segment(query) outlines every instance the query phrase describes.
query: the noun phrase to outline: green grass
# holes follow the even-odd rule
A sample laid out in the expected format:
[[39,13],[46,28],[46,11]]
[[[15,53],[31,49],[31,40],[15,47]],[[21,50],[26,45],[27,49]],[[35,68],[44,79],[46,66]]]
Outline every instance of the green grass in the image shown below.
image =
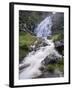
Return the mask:
[[19,37],[19,45],[21,46],[25,45],[29,46],[35,42],[36,38],[36,37],[31,35],[30,33],[26,32],[20,32]]
[[64,39],[63,34],[59,33],[54,35],[53,35],[51,39],[54,41],[58,41],[63,39],[63,37]]
[[30,45],[31,45],[35,42],[37,38],[29,33],[27,32],[20,31],[19,34],[19,59],[20,61],[28,54]]

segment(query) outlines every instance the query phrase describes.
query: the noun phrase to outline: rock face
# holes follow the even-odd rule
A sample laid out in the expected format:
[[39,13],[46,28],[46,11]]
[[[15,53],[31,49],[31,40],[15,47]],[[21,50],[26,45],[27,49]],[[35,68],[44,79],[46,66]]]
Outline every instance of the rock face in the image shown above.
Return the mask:
[[45,65],[57,63],[57,59],[56,58],[52,59],[47,56],[42,63]]
[[53,25],[52,28],[52,32],[53,34],[59,32],[57,33],[61,32],[64,33],[64,13],[57,13],[53,15],[52,20]]
[[18,66],[20,67],[19,68],[20,72],[19,73],[23,71],[21,70],[24,70],[27,66],[28,68],[29,64],[26,65],[22,64]]
[[55,47],[58,52],[63,56],[64,56],[63,49],[64,51],[64,42],[65,41],[62,40],[54,42],[55,43]]
[[54,53],[53,55],[50,55],[46,57],[42,63],[43,64],[46,66],[46,65],[50,64],[54,64],[58,63],[58,61],[62,58],[57,57]]

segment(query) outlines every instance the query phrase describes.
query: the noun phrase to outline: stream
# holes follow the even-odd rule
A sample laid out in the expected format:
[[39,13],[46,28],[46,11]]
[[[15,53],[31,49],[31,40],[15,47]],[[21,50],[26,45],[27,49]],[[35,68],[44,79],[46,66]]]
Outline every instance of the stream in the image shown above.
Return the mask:
[[[50,16],[47,17],[42,21],[41,22],[37,27],[36,29],[35,27],[35,32],[38,38],[44,39],[43,40],[43,42],[46,43],[46,46],[43,46],[43,45],[37,48],[39,49],[35,50],[34,50],[30,52],[29,53],[24,59],[22,63],[21,63],[19,67],[24,67],[21,71],[20,69],[19,78],[20,79],[30,79],[38,77],[42,75],[43,73],[40,69],[41,66],[42,68],[43,64],[42,63],[47,56],[54,55],[58,58],[62,58],[62,57],[55,49],[55,48],[54,44],[52,40],[47,39],[48,36],[51,36],[52,31],[51,30],[52,25],[52,21]],[[58,72],[60,73],[59,70]]]

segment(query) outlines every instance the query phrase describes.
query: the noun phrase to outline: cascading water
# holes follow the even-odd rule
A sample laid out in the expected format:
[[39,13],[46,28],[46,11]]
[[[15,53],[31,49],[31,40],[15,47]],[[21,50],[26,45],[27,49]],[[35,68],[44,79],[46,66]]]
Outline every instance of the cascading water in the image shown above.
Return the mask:
[[49,16],[45,18],[38,26],[35,30],[35,31],[37,35],[37,37],[45,37],[50,36],[52,32],[51,29],[52,25],[52,21],[51,16]]
[[56,51],[54,47],[54,43],[50,40],[47,39],[47,36],[51,35],[51,29],[52,23],[50,15],[49,17],[46,17],[38,26],[35,30],[36,30],[37,37],[38,37],[42,38],[47,45],[45,46],[43,46],[39,47],[39,49],[35,51],[34,50],[27,55],[24,59],[22,63],[21,65],[20,63],[20,67],[22,67],[26,65],[29,65],[25,68],[21,70],[23,71],[20,72],[19,78],[22,79],[29,79],[40,76],[42,73],[40,69],[39,69],[42,65],[42,61],[48,56],[51,54],[55,54],[57,57],[61,57],[61,55],[59,55],[57,51]]

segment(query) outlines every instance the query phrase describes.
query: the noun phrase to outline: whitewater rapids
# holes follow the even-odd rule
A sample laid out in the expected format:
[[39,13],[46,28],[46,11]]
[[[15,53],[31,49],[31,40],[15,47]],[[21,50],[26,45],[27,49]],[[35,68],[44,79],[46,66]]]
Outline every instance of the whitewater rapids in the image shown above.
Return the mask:
[[40,76],[42,73],[39,68],[42,66],[42,63],[41,63],[45,58],[51,54],[54,54],[52,53],[56,54],[56,56],[61,58],[61,54],[60,56],[58,53],[54,48],[54,43],[50,40],[45,39],[45,41],[48,45],[44,47],[40,47],[39,50],[30,52],[27,56],[22,63],[22,65],[30,65],[28,67],[24,68],[24,70],[20,73],[20,77],[18,78],[23,79],[29,79]]
[[52,22],[51,16],[49,16],[47,17],[42,21],[41,22],[37,27],[35,30],[35,32],[38,38],[43,38],[45,43],[48,44],[46,46],[42,46],[37,49],[39,50],[34,51],[34,49],[31,53],[30,51],[29,54],[25,57],[23,61],[20,65],[20,67],[26,66],[27,67],[23,68],[19,75],[19,79],[30,79],[35,78],[41,75],[42,74],[42,70],[41,72],[40,67],[42,66],[42,62],[47,56],[51,55],[55,55],[57,57],[61,58],[61,56],[55,49],[54,42],[53,44],[52,40],[48,40],[47,37],[50,36],[51,36],[52,30],[51,32]]

